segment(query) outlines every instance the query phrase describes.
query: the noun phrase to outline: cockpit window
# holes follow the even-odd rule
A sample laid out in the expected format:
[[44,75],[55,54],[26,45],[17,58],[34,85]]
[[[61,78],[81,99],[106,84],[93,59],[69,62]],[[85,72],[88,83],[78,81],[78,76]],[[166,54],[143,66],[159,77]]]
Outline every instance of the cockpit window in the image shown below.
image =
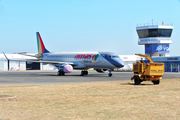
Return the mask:
[[113,55],[112,58],[119,58],[119,56],[115,55]]
[[117,55],[109,55],[109,58],[119,58],[119,56]]

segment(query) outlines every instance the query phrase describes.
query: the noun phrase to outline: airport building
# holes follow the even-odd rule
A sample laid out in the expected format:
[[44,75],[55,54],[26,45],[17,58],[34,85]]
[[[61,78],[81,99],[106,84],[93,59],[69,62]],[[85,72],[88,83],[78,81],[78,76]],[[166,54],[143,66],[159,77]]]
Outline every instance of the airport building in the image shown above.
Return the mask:
[[[179,72],[180,70],[180,56],[169,56],[170,50],[169,46],[172,42],[171,36],[172,34],[173,28],[172,24],[166,25],[165,26],[163,22],[161,25],[155,24],[151,23],[153,24],[145,24],[137,25],[136,29],[138,37],[139,37],[138,44],[139,45],[144,45],[145,49],[144,54],[151,56],[155,63],[156,62],[163,62],[165,65],[165,71],[172,72]],[[57,68],[51,65],[47,64],[46,65],[42,63],[31,63],[20,61],[7,61],[3,54],[0,54],[0,71],[15,70],[56,70]],[[124,61],[125,65],[124,67],[119,70],[126,71],[132,70],[133,64],[134,62],[138,61],[142,58],[141,57],[134,55],[119,55],[122,60]],[[35,59],[35,58],[27,56],[25,56],[17,54],[7,54],[8,59],[23,59],[21,60],[28,59]],[[148,60],[144,60],[145,62],[149,62]]]
[[[138,43],[140,45],[144,45],[145,47],[145,53],[143,54],[149,55],[154,61],[155,62],[163,62],[165,65],[165,71],[168,72],[179,72],[180,68],[180,56],[171,56],[169,55],[170,51],[169,44],[173,43],[171,37],[173,29],[173,25],[171,24],[164,25],[163,21],[161,25],[155,24],[145,24],[137,25],[136,30],[139,38]],[[147,60],[145,60],[145,62],[150,62]]]

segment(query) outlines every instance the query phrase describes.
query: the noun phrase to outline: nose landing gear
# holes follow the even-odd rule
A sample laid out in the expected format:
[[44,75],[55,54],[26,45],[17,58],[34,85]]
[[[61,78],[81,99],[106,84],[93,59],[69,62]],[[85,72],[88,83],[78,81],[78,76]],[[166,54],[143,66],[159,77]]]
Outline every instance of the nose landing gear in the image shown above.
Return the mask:
[[113,70],[109,69],[108,70],[109,72],[108,76],[111,77],[112,75],[111,71]]
[[109,73],[108,76],[111,77],[112,75],[112,73]]

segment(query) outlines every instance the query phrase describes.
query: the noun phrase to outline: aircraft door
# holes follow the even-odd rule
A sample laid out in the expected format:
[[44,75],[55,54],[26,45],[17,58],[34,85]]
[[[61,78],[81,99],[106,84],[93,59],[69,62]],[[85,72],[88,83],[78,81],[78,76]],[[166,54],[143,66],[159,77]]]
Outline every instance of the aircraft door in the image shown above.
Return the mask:
[[101,59],[100,62],[103,63],[104,63],[105,59],[105,57],[104,59],[105,55],[101,55]]

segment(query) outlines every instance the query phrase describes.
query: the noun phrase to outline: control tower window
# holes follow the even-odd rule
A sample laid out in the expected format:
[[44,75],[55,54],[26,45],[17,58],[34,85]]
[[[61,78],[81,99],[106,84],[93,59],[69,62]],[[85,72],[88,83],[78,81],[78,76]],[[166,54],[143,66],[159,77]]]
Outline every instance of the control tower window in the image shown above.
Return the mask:
[[144,29],[142,30],[137,30],[137,31],[139,38],[155,37],[171,37],[172,29]]
[[172,29],[158,29],[158,36],[166,37],[170,37],[172,32]]
[[157,37],[158,35],[158,29],[149,29],[149,31],[148,29],[149,33],[148,37]]

